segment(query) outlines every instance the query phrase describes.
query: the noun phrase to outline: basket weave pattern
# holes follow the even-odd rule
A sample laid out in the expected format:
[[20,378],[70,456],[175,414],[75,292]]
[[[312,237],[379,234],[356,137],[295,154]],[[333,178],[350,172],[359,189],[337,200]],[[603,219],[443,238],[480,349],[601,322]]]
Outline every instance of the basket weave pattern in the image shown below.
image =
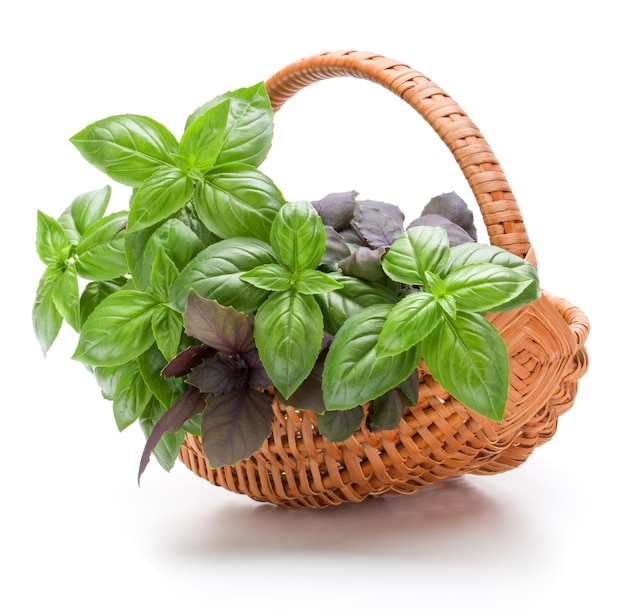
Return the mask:
[[[488,317],[506,341],[510,363],[509,399],[503,421],[497,424],[467,409],[443,390],[424,367],[420,367],[419,405],[407,409],[396,430],[371,432],[365,426],[343,443],[329,443],[316,431],[315,414],[282,405],[273,399],[274,420],[271,435],[259,452],[238,464],[214,470],[209,467],[198,438],[187,434],[179,455],[182,462],[196,474],[210,482],[260,501],[267,501],[286,508],[323,507],[391,492],[407,494],[447,477],[468,474],[497,474],[521,465],[536,447],[550,440],[556,431],[558,417],[571,407],[576,395],[578,382],[587,369],[587,353],[584,346],[590,326],[585,314],[567,301],[544,292],[538,301],[516,310]],[[341,76],[368,79],[383,86],[410,104],[431,126],[449,148],[467,180],[479,206],[491,243],[515,254],[536,265],[535,256],[527,234],[521,213],[499,164],[481,133],[452,99],[424,75],[395,60],[366,52],[344,51],[318,54],[291,64],[265,83],[275,112],[300,89],[320,80]]]

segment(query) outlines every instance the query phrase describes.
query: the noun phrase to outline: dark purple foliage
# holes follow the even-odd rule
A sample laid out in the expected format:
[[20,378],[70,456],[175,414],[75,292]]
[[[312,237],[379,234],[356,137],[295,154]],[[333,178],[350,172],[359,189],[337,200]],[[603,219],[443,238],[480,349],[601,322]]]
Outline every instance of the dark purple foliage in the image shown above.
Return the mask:
[[203,299],[192,291],[189,296],[184,318],[187,334],[201,341],[202,345],[191,347],[178,354],[162,371],[164,376],[187,376],[186,383],[191,386],[156,424],[147,442],[141,461],[139,477],[145,469],[152,451],[164,433],[180,429],[188,419],[201,412],[202,440],[204,452],[213,468],[235,463],[252,455],[269,435],[273,414],[270,397],[263,390],[272,384],[261,362],[254,341],[252,318],[231,308],[223,307],[214,301]]

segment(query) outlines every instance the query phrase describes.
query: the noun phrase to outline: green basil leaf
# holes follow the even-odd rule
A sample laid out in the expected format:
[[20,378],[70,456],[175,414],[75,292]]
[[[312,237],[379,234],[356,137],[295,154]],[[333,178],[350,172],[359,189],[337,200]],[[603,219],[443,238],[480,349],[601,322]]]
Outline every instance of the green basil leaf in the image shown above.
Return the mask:
[[167,301],[171,288],[179,274],[178,268],[161,245],[154,260],[151,275],[151,286],[153,295],[163,302]]
[[156,255],[160,249],[163,249],[175,265],[178,270],[182,270],[198,253],[203,250],[206,246],[194,231],[194,230],[178,219],[171,219],[162,224],[150,238],[146,245],[146,258],[148,263],[155,259]]
[[348,409],[376,398],[405,381],[417,367],[421,354],[420,345],[415,345],[402,354],[386,357],[376,357],[376,343],[393,305],[383,304],[369,307],[356,313],[349,318],[337,333],[327,355],[323,377],[323,385],[324,401],[329,411]]
[[313,369],[321,348],[323,333],[323,317],[320,309],[312,296],[299,294],[294,291],[287,291],[272,294],[259,308],[255,318],[254,335],[262,363],[275,387],[288,399]]
[[270,243],[279,260],[292,271],[297,274],[304,270],[317,268],[320,264],[325,251],[326,236],[323,223],[320,216],[309,202],[300,201],[286,203],[280,210],[272,226],[270,236]]
[[82,328],[77,348],[72,359],[96,366],[113,366],[127,362],[137,357],[148,349],[154,342],[151,322],[154,310],[158,303],[154,297],[136,290],[121,290],[106,298],[96,307]]
[[328,411],[321,415],[317,415],[316,420],[319,432],[326,438],[328,442],[342,442],[346,440],[360,429],[364,414],[361,405],[356,407],[342,411]]
[[395,304],[398,300],[396,294],[384,286],[373,284],[355,277],[345,276],[338,273],[333,273],[329,275],[343,286],[335,291],[315,295],[316,300],[320,306],[324,317],[325,329],[331,334],[335,334],[349,317],[367,307],[379,304]]
[[214,300],[226,307],[231,306],[238,311],[249,313],[255,311],[268,295],[267,290],[262,290],[253,286],[241,279],[242,274],[264,264],[276,263],[276,259],[269,245],[255,239],[227,239],[208,247],[199,253],[182,271],[171,290],[168,305],[182,313],[185,309],[189,292],[193,288],[200,297]]
[[212,232],[202,223],[198,217],[192,202],[182,209],[176,217],[175,219],[181,222],[194,233],[201,242],[203,247],[205,247],[221,240],[217,235]]
[[124,238],[125,232],[122,230],[126,222],[127,212],[114,213],[95,222],[84,232],[77,245],[76,250],[77,260],[76,265],[78,274],[83,278],[95,281],[111,280],[128,273],[128,266],[124,249]]
[[398,282],[413,285],[424,285],[426,281],[424,272],[428,270],[437,272],[449,256],[450,249],[446,233],[443,228],[435,227],[421,226],[409,229],[398,238],[394,242],[383,259],[382,264],[385,273],[392,279]]
[[376,347],[376,356],[380,357],[396,355],[406,351],[420,342],[442,321],[443,311],[438,302],[432,294],[424,292],[416,292],[405,297],[393,307],[382,328]]
[[248,458],[259,450],[270,434],[273,417],[273,410],[268,396],[252,388],[245,387],[216,397],[208,397],[206,407],[202,415],[202,445],[210,466],[214,468],[231,465]]
[[154,311],[152,319],[152,331],[158,347],[161,352],[167,361],[173,359],[178,352],[180,344],[183,327],[182,316],[165,305],[159,305]]
[[151,277],[155,259],[159,250],[163,249],[176,266],[178,270],[182,270],[205,246],[195,232],[182,221],[175,218],[166,221],[162,224],[127,234],[125,238],[125,248],[126,256],[133,279],[138,289],[149,293],[152,291],[151,284]]
[[425,290],[429,292],[435,296],[439,298],[446,294],[446,286],[442,279],[435,273],[431,272],[430,270],[426,270],[424,274],[425,280]]
[[512,300],[534,281],[533,279],[513,269],[501,265],[486,263],[477,263],[463,266],[452,271],[445,279],[446,293],[454,297],[458,310],[472,312],[486,312],[491,311]]
[[423,353],[425,362],[435,379],[454,397],[469,408],[493,421],[502,421],[508,395],[509,377],[509,363],[506,345],[497,331],[481,314],[458,312],[456,319],[445,318],[442,323],[423,341]]
[[154,396],[158,399],[163,411],[170,408],[182,395],[187,387],[183,380],[178,378],[166,378],[161,374],[168,362],[159,349],[156,344],[152,344],[145,352],[138,356],[137,361],[143,378]]
[[[147,293],[151,293],[150,279],[155,256],[156,258],[157,248],[152,252],[152,258],[147,258],[147,243],[161,225],[157,225],[130,233],[124,232],[124,247],[130,273],[136,288]],[[167,225],[167,221],[162,225]]]
[[163,126],[151,118],[137,115],[119,115],[106,118],[89,125],[70,139],[87,161],[116,181],[132,187],[138,187],[155,172],[165,166],[174,166],[172,154],[177,152],[178,144],[174,136]]
[[79,331],[81,326],[79,289],[78,282],[78,277],[75,264],[73,262],[69,262],[62,273],[55,277],[52,296],[57,310],[74,330]]
[[108,296],[123,288],[127,284],[128,280],[121,276],[120,278],[106,281],[94,282],[88,283],[82,292],[80,299],[80,305],[81,327],[86,320],[98,304]]
[[288,268],[281,264],[266,264],[257,267],[254,269],[241,275],[241,279],[258,288],[270,291],[284,291],[290,289],[294,282],[293,274]]
[[153,396],[149,388],[146,384],[140,372],[137,360],[134,360],[124,365],[117,378],[115,389],[113,396],[113,413],[118,429],[122,431],[137,420],[145,409]]
[[128,231],[133,232],[147,228],[174,215],[190,202],[193,192],[193,180],[180,169],[167,167],[158,170],[145,181],[136,191],[132,200],[128,217]]
[[59,264],[59,262],[65,262],[69,256],[71,244],[63,228],[59,222],[41,211],[37,211],[36,249],[42,262],[48,266]]
[[71,204],[62,214],[58,220],[72,244],[77,245],[82,235],[86,232],[88,228],[101,219],[104,215],[110,200],[111,194],[111,189],[108,185],[101,189],[84,193],[75,198]]
[[126,368],[132,366],[132,361],[124,364],[111,367],[98,367],[87,365],[88,369],[94,376],[103,396],[106,400],[113,401],[115,395],[115,391],[119,380]]
[[222,148],[229,113],[230,101],[224,101],[208,109],[191,123],[185,130],[180,142],[180,154],[185,157],[191,168],[196,169],[203,173],[209,170],[214,164]]
[[477,243],[466,243],[451,248],[450,257],[443,268],[439,273],[444,278],[453,270],[465,265],[477,263],[491,263],[501,265],[515,270],[533,280],[523,291],[510,301],[498,307],[498,311],[507,311],[524,305],[537,299],[540,294],[538,271],[531,265],[518,256],[496,246]]
[[207,174],[204,181],[197,184],[195,195],[195,207],[198,217],[207,228],[222,238],[253,237],[266,241],[268,240],[272,223],[284,200],[279,190],[269,178],[256,168],[241,164],[232,164],[216,168]]
[[[158,462],[166,471],[170,471],[175,465],[185,434],[184,430],[180,430],[176,432],[165,432],[161,437],[152,450],[152,453],[156,458]],[[153,397],[140,417],[139,422],[146,439],[148,439],[153,429],[167,409],[155,398]]]
[[215,165],[235,163],[243,163],[257,167],[264,161],[271,146],[273,135],[273,110],[263,82],[259,82],[251,87],[243,88],[218,96],[195,111],[189,118],[186,125],[188,126],[208,109],[226,100],[230,101],[229,115],[223,143]]
[[55,277],[44,274],[41,278],[39,282],[32,311],[32,321],[35,335],[42,349],[45,356],[57,337],[62,325],[63,319],[56,306],[53,297],[53,291],[56,281]]
[[299,293],[312,295],[335,291],[343,287],[341,283],[329,275],[317,270],[306,269],[297,274],[295,284],[295,288]]

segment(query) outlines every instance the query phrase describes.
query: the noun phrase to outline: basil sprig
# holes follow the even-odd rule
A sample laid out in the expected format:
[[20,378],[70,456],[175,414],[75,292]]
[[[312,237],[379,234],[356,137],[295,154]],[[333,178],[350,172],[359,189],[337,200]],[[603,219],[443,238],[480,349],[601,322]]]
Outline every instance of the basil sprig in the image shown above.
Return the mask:
[[374,307],[350,317],[339,332],[329,352],[325,368],[324,397],[328,410],[342,410],[379,396],[398,383],[423,358],[435,379],[456,398],[475,411],[495,421],[502,420],[508,395],[509,369],[507,349],[500,335],[483,314],[507,309],[516,298],[532,286],[532,298],[539,296],[534,269],[513,256],[503,258],[502,262],[515,262],[515,267],[493,262],[495,250],[476,245],[469,251],[463,245],[450,248],[445,229],[436,227],[420,226],[410,228],[394,242],[382,261],[383,270],[389,278],[413,289],[392,306]]
[[261,265],[240,276],[243,280],[258,288],[269,291],[270,295],[258,308],[255,320],[255,338],[261,360],[276,388],[287,398],[291,396],[312,370],[320,352],[324,330],[324,324],[322,312],[314,296],[336,290],[342,287],[340,282],[318,269],[325,250],[326,237],[321,219],[309,202],[293,202],[283,206],[271,227],[270,244],[276,256],[277,263]]
[[[116,423],[121,430],[138,419],[147,434],[186,389],[183,381],[163,378],[159,372],[189,341],[184,331],[183,314],[190,288],[186,285],[183,297],[177,294],[185,283],[181,273],[193,259],[219,240],[268,241],[271,223],[285,200],[275,184],[258,169],[270,148],[273,131],[273,112],[262,82],[215,98],[190,115],[180,140],[153,118],[133,114],[112,116],[90,124],[70,139],[85,159],[116,182],[132,188],[129,210],[105,215],[111,196],[110,187],[80,195],[57,220],[40,211],[37,226],[37,251],[46,268],[38,286],[33,311],[35,333],[45,354],[53,344],[65,319],[80,335],[73,357],[89,366],[107,398],[112,400]],[[162,465],[169,469],[174,464],[184,431],[166,432],[153,451]],[[199,421],[190,421],[183,428],[199,434]]]

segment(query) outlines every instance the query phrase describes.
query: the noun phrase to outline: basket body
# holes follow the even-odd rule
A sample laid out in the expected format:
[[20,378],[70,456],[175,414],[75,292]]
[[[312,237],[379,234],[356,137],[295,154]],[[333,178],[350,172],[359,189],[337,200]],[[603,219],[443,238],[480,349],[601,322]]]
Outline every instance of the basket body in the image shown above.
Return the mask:
[[[507,344],[510,363],[509,397],[504,419],[498,424],[467,409],[436,383],[425,368],[420,367],[419,404],[407,409],[396,430],[371,432],[363,425],[357,433],[343,443],[329,443],[317,431],[314,413],[285,406],[273,399],[274,419],[271,435],[259,452],[235,465],[213,470],[209,466],[198,438],[188,434],[178,457],[191,471],[210,482],[259,501],[267,501],[286,508],[326,507],[391,492],[407,494],[447,477],[468,474],[497,474],[520,466],[538,446],[553,438],[559,417],[573,405],[578,383],[588,366],[585,345],[590,323],[582,311],[564,300],[544,292],[539,300],[516,310],[488,316]],[[394,60],[361,52],[335,52],[313,56],[292,64],[265,83],[276,111],[294,93],[313,82],[340,75],[369,79],[383,85],[410,103],[433,127],[449,147],[468,180],[479,205],[491,242],[536,263],[520,212],[493,153],[478,130],[446,94],[423,75]]]

